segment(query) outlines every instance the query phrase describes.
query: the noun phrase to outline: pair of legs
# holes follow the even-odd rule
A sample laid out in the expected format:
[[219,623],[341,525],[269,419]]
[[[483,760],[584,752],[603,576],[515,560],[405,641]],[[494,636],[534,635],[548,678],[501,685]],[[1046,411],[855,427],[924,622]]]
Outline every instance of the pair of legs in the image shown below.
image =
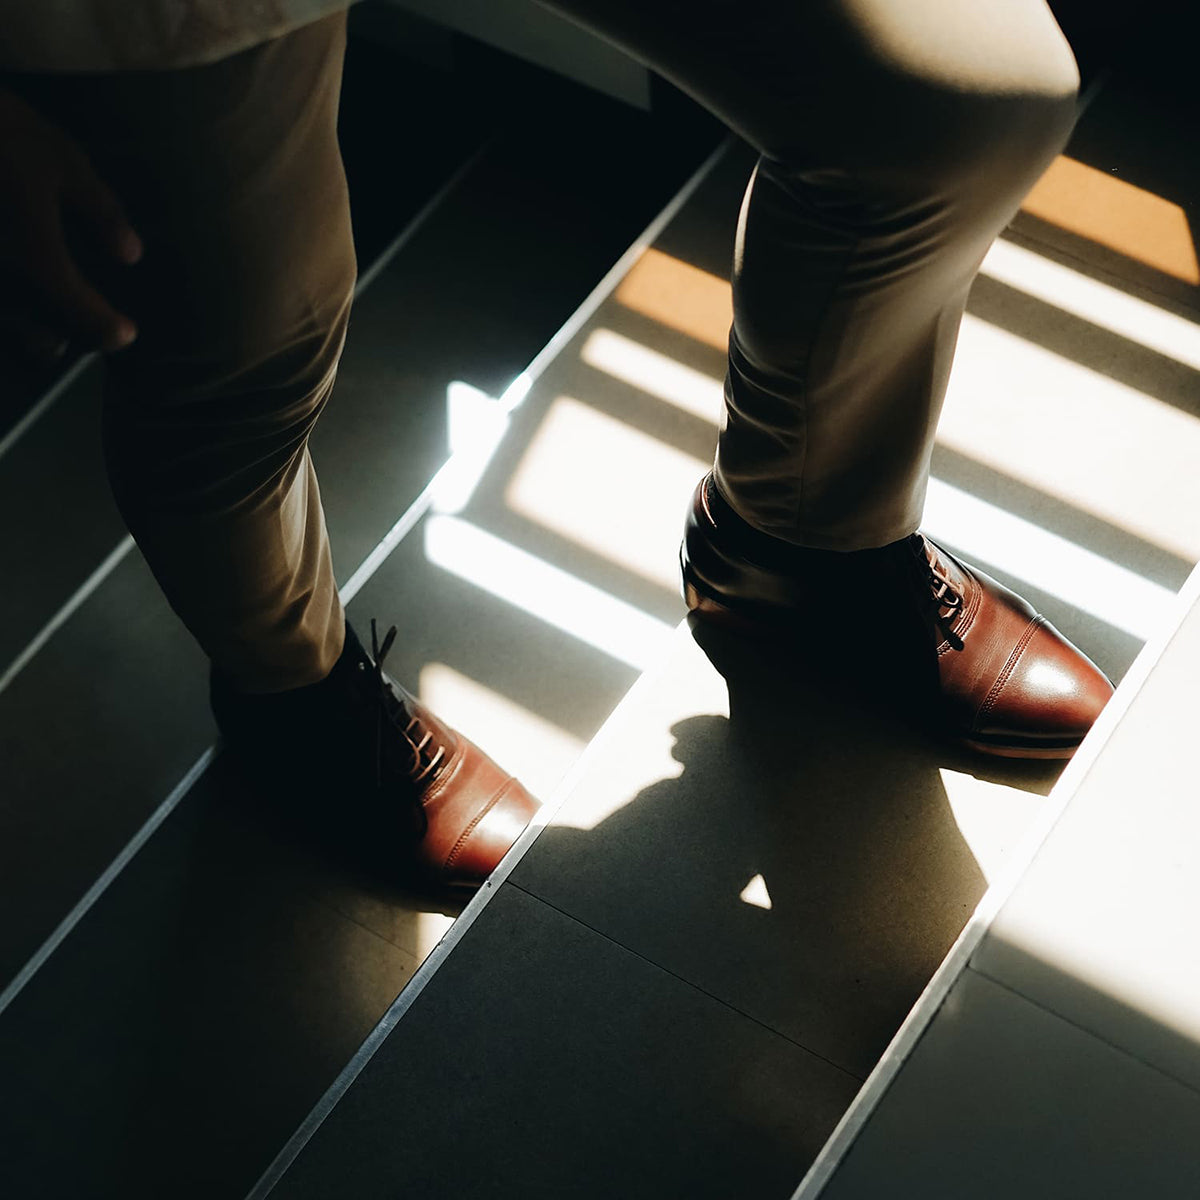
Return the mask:
[[[933,438],[967,289],[988,246],[1071,129],[1077,78],[1072,54],[1042,0],[1002,0],[969,6],[946,0],[558,0],[553,6],[616,41],[711,108],[762,153],[738,221],[726,417],[717,448],[715,482],[725,502],[754,529],[798,546],[848,551],[881,546],[913,532],[919,520]],[[140,339],[110,362],[104,414],[105,450],[117,503],[171,603],[222,673],[246,693],[281,693],[325,678],[342,650],[344,627],[307,438],[329,396],[348,317],[355,265],[335,124],[345,26],[339,14],[212,65],[162,73],[20,78],[11,82],[33,105],[73,133],[126,204],[146,246],[143,263],[127,272],[121,306],[139,321]]]

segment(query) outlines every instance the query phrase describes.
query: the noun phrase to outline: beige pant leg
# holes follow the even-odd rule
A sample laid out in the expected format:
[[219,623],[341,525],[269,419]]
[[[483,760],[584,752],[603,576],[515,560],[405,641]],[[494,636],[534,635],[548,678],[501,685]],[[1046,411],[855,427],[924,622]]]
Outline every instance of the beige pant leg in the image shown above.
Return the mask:
[[346,186],[335,135],[346,20],[341,13],[211,65],[164,72],[25,78],[20,86],[31,101],[74,132],[127,206],[146,246],[143,262],[111,286],[129,288],[121,301],[141,327],[135,346],[109,360],[103,429],[110,480],[122,514],[167,598],[218,668],[246,691],[271,692],[309,684],[328,674],[342,647],[344,629],[317,482],[307,447],[307,437],[330,393],[345,332],[355,275]]
[[1073,57],[1044,0],[544,0],[629,50],[715,112],[762,154],[744,201],[734,255],[734,307],[724,425],[719,438],[715,472],[719,491],[752,526],[795,544],[842,551],[879,546],[913,532],[920,518],[932,446],[967,291],[983,255],[1071,130],[1078,77]]

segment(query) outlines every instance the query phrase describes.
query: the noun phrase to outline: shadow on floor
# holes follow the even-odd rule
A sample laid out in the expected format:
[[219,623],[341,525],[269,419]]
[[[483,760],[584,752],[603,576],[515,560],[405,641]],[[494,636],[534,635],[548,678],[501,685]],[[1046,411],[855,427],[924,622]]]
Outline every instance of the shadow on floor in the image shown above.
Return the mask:
[[697,710],[669,725],[679,774],[652,782],[594,824],[569,799],[556,824],[547,829],[511,877],[515,884],[862,1079],[869,1072],[986,890],[987,881],[947,792],[947,772],[1005,786],[987,792],[994,833],[1011,841],[1030,813],[1007,789],[1045,795],[1058,772],[1059,764],[993,763],[923,736],[894,715],[869,707],[824,679],[728,636],[708,633],[703,647],[720,666],[728,686],[728,716],[710,710],[713,697],[696,688]]

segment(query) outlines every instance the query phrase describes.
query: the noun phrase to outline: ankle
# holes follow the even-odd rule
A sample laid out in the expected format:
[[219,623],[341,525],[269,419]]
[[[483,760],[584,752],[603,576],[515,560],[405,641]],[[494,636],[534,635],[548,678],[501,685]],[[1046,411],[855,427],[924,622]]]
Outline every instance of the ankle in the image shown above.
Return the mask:
[[711,474],[705,484],[704,502],[719,537],[749,561],[767,569],[794,574],[844,571],[870,567],[885,560],[905,539],[880,547],[845,551],[804,546],[759,530],[746,521],[721,494]]

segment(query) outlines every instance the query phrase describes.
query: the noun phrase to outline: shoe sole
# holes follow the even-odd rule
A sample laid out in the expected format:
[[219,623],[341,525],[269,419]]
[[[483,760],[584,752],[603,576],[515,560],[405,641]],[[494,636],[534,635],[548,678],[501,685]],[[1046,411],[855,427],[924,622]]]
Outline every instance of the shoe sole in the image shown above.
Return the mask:
[[979,753],[999,758],[1037,760],[1070,760],[1078,748],[1080,741],[1067,743],[1047,744],[996,742],[990,742],[977,738],[955,737],[957,743]]

